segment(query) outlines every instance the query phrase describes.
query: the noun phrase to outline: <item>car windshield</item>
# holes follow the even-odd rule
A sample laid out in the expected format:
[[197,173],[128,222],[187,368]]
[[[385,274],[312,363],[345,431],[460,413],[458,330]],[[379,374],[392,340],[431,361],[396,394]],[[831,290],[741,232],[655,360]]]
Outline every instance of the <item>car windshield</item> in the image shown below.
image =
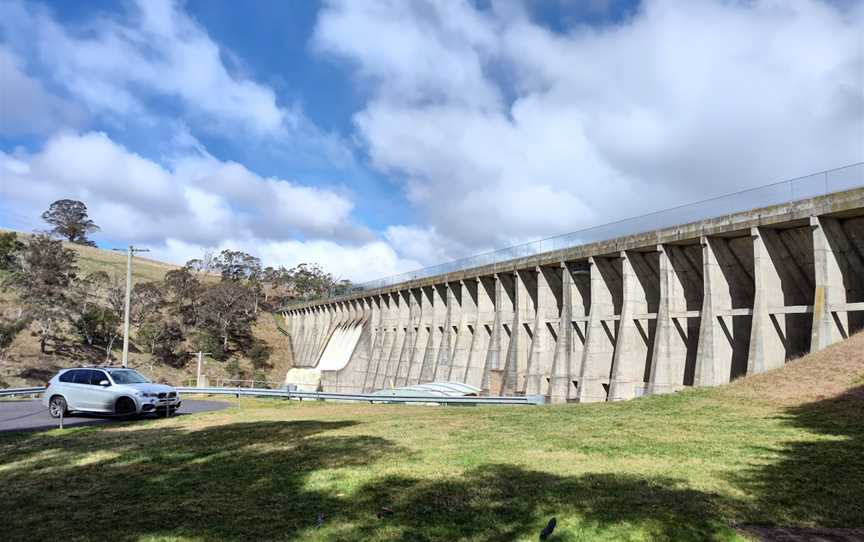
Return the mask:
[[126,384],[149,383],[150,381],[142,375],[136,371],[127,369],[128,370],[114,370],[110,371],[111,376],[116,384]]

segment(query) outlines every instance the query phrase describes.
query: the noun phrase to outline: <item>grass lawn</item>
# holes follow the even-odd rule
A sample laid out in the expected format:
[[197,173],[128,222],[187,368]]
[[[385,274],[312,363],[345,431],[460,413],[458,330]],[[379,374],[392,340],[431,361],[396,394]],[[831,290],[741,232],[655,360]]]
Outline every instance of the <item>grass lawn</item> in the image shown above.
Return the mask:
[[[322,540],[499,541],[534,540],[551,516],[559,521],[552,540],[741,540],[733,527],[739,523],[864,528],[864,362],[849,356],[864,344],[861,334],[820,358],[792,364],[783,370],[719,388],[611,404],[534,407],[420,407],[247,400],[240,407],[208,414],[30,434],[0,434],[0,500],[3,540]],[[801,386],[803,377],[824,378],[824,387]],[[381,507],[392,508],[392,516],[375,517]],[[321,512],[326,516],[319,528],[315,520]]]

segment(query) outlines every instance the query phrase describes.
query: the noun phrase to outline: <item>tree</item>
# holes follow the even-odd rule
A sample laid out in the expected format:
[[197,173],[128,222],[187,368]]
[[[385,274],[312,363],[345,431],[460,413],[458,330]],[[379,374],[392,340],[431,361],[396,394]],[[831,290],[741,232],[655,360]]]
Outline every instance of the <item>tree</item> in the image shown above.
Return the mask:
[[41,352],[46,354],[46,344],[61,323],[69,318],[70,308],[69,288],[76,278],[77,269],[74,251],[64,248],[61,243],[42,233],[31,238],[24,249],[20,251],[14,265],[12,274],[4,280],[2,287],[16,290],[25,307],[27,316],[39,327]]
[[342,279],[333,283],[331,287],[330,294],[333,296],[338,296],[347,295],[353,293],[359,289],[359,287],[354,285],[350,280],[346,279]]
[[208,352],[213,359],[220,361],[227,359],[228,355],[220,338],[215,335],[210,331],[205,329],[195,331],[190,338],[190,346],[193,351]]
[[88,345],[104,347],[106,355],[106,361],[110,359],[111,350],[116,339],[119,334],[118,330],[121,320],[114,310],[106,307],[98,306],[93,306],[82,312],[75,322],[75,328]]
[[337,284],[332,275],[322,270],[318,265],[302,263],[287,271],[287,278],[293,298],[308,299],[330,295]]
[[185,340],[182,328],[177,322],[158,316],[149,319],[141,325],[138,334],[138,339],[145,344],[145,349],[149,352],[159,361],[175,367],[185,365],[185,352],[180,348]]
[[164,291],[158,282],[147,282],[145,283],[139,283],[134,285],[131,293],[130,308],[130,319],[133,325],[139,326],[153,316],[158,314],[164,303]]
[[208,249],[204,253],[201,259],[194,259],[187,261],[184,267],[198,275],[207,275],[216,271],[216,257],[214,255],[212,250]]
[[259,280],[262,271],[260,259],[242,251],[234,251],[225,249],[213,259],[213,264],[214,268],[220,271],[223,280],[241,281],[245,280],[250,281],[255,281]]
[[265,342],[259,339],[254,339],[251,345],[246,352],[246,356],[251,360],[254,370],[261,370],[271,368],[269,361],[272,351],[269,345]]
[[15,263],[16,254],[24,248],[24,244],[18,240],[16,232],[0,232],[0,270],[5,270],[12,271]]
[[89,310],[91,306],[99,304],[102,300],[110,284],[110,277],[106,272],[101,270],[93,272],[74,282],[71,292],[72,301],[73,301],[78,310],[79,316]]
[[228,280],[209,286],[204,292],[200,309],[202,326],[210,329],[221,339],[223,348],[227,350],[230,339],[239,335],[248,335],[251,329],[251,324],[254,317],[254,291],[247,286],[241,283]]
[[257,317],[259,300],[264,296],[262,280],[263,273],[260,259],[242,251],[223,250],[220,254],[213,259],[215,269],[219,269],[223,281],[243,282],[252,292],[252,313]]
[[26,329],[29,323],[26,319],[8,320],[4,318],[0,318],[0,361],[3,361],[8,351],[18,334],[25,329]]
[[86,235],[101,230],[88,216],[86,205],[80,201],[64,199],[56,201],[50,205],[49,209],[42,214],[42,219],[53,226],[50,233],[73,243],[91,246],[96,246]]
[[188,325],[194,324],[198,318],[198,310],[199,300],[203,288],[200,282],[187,267],[179,269],[170,271],[166,274],[163,282],[166,295],[170,296],[174,309],[176,315],[182,317],[184,323]]

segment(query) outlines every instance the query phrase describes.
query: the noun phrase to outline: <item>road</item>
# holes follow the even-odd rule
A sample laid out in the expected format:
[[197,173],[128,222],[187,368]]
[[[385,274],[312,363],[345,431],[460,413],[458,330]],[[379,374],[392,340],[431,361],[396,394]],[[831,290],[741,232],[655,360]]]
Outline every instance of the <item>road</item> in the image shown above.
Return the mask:
[[[59,421],[50,416],[39,400],[9,400],[0,402],[0,432],[38,430],[49,429],[58,427]],[[205,400],[191,400],[183,398],[180,410],[175,415],[184,415],[194,413],[220,410],[232,406],[230,402]],[[111,417],[83,414],[75,414],[64,417],[64,427],[113,423],[119,420]]]

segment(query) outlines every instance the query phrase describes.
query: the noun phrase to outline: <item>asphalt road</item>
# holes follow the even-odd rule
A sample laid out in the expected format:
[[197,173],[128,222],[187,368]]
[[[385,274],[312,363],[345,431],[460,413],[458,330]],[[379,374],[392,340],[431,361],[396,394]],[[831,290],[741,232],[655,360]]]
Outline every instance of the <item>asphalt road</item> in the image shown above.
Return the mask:
[[[39,400],[9,400],[0,402],[0,432],[40,430],[56,428],[59,424],[59,420],[50,417],[47,410]],[[175,415],[183,415],[201,412],[216,411],[232,406],[230,402],[205,400],[191,400],[183,398],[180,410]],[[73,414],[64,417],[64,427],[78,426],[111,423],[118,421],[115,417],[85,414]],[[143,419],[153,418],[153,415],[142,418]]]

